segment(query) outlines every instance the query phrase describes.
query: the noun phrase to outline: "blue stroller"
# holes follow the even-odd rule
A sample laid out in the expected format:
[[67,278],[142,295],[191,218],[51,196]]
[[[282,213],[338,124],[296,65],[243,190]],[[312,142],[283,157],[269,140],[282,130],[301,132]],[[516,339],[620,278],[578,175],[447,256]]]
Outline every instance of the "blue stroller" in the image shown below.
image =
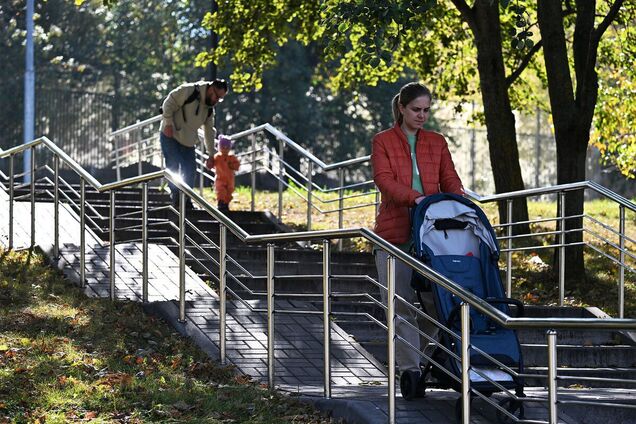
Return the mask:
[[[516,305],[517,316],[523,315],[523,303],[506,297],[497,264],[500,252],[495,233],[483,211],[471,201],[455,194],[443,193],[426,197],[413,211],[412,227],[415,256],[435,270],[505,313],[510,315],[510,305]],[[501,391],[514,389],[517,396],[523,397],[523,381],[507,371],[505,367],[523,374],[523,364],[520,345],[515,331],[501,327],[484,315],[471,309],[470,346],[470,371],[471,389],[488,396]],[[453,333],[440,330],[439,343],[461,357],[460,299],[437,284],[432,284],[419,274],[414,273],[412,284],[422,305],[422,292],[431,290],[439,322]],[[461,363],[438,346],[431,355],[419,381],[411,381],[407,378],[401,385],[403,395],[423,392],[427,387],[450,388],[461,391]],[[506,397],[500,405],[512,414],[523,417],[523,404]],[[500,422],[507,422],[508,416],[497,410]],[[437,380],[436,384],[426,383],[428,374]],[[461,398],[457,403],[457,415],[461,416]],[[496,360],[498,364],[477,351],[475,347]]]

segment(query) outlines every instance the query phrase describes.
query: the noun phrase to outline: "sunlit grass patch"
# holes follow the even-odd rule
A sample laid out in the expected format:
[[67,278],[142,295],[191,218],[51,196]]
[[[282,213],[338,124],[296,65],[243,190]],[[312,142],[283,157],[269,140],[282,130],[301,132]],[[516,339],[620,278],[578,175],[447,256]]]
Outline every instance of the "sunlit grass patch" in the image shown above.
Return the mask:
[[331,422],[311,408],[260,386],[248,376],[237,375],[235,368],[217,365],[188,340],[180,336],[160,320],[144,314],[139,304],[87,298],[52,268],[47,267],[41,255],[0,251],[0,278],[3,296],[0,305],[0,422],[61,423],[80,421],[101,422],[271,422]]

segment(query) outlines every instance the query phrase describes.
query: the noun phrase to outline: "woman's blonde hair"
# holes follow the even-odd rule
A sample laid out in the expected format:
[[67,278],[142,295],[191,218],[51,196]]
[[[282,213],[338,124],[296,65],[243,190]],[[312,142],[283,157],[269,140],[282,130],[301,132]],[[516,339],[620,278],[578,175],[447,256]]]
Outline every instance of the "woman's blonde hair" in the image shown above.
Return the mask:
[[405,107],[412,101],[418,97],[425,96],[432,100],[432,92],[424,85],[417,82],[410,82],[403,86],[400,90],[398,94],[396,94],[392,100],[392,110],[394,119],[398,124],[402,124],[403,117],[398,104],[399,104]]

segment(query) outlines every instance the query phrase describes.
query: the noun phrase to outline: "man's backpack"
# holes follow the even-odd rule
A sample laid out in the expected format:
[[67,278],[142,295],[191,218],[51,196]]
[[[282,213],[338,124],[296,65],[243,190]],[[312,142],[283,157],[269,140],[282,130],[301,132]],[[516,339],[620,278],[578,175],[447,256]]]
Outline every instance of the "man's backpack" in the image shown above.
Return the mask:
[[[184,122],[187,122],[184,106],[188,104],[193,102],[199,98],[200,93],[199,89],[200,85],[194,85],[194,90],[192,94],[188,97],[181,107]],[[207,113],[206,121],[210,117],[213,112],[213,108],[209,107]],[[197,105],[195,112],[196,115],[198,115],[200,105]],[[163,110],[161,106],[158,113],[163,114]]]

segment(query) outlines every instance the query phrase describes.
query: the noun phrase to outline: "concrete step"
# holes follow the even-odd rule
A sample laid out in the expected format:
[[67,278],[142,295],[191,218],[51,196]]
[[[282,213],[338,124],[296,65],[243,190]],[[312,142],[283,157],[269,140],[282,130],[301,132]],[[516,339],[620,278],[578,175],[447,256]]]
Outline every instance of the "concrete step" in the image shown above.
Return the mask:
[[[557,386],[564,387],[581,388],[586,387],[597,388],[601,387],[610,388],[625,388],[634,389],[634,381],[636,381],[636,368],[630,367],[624,367],[612,368],[608,367],[596,368],[592,368],[558,367],[558,373]],[[529,377],[524,378],[526,386],[547,386],[546,378],[548,371],[547,367],[525,367],[524,374],[536,374],[542,376],[537,378]]]
[[[613,368],[619,367],[626,368],[636,367],[636,347],[626,345],[600,346],[565,345],[557,344],[557,364],[560,366],[583,368],[598,368],[602,367]],[[547,362],[548,358],[547,345],[539,344],[526,344],[522,344],[523,359],[526,366],[544,366]]]

